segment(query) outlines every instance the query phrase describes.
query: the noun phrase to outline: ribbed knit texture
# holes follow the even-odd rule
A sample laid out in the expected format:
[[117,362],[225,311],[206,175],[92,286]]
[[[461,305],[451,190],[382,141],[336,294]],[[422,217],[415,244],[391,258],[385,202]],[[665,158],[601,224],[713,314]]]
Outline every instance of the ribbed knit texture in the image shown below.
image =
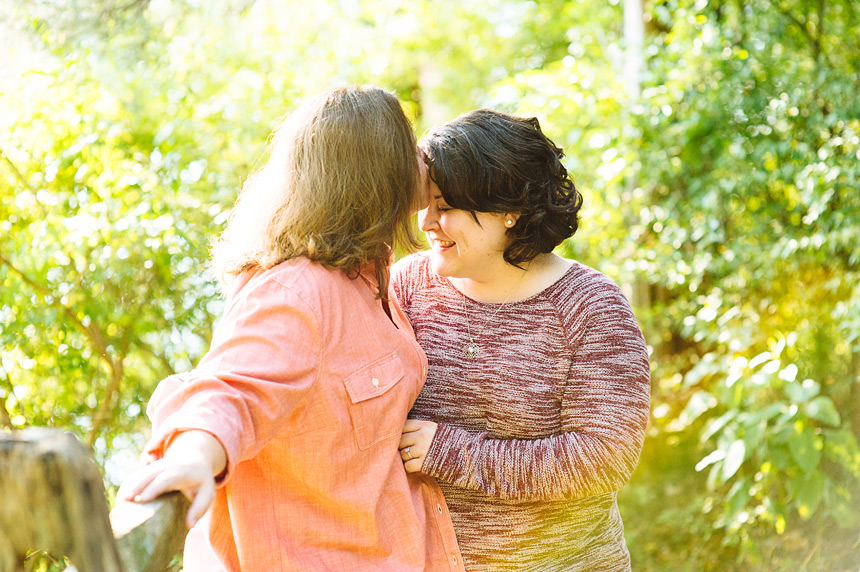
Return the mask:
[[[538,294],[503,306],[466,299],[447,279],[433,274],[425,254],[415,254],[395,264],[391,284],[429,360],[428,379],[409,416],[440,423],[422,471],[438,479],[449,506],[467,571],[630,571],[630,562],[616,500],[617,491],[627,482],[637,464],[649,414],[650,380],[647,348],[627,300],[612,281],[595,270],[575,262],[562,278]],[[468,341],[468,324],[478,343],[480,354],[470,361],[463,353]]]

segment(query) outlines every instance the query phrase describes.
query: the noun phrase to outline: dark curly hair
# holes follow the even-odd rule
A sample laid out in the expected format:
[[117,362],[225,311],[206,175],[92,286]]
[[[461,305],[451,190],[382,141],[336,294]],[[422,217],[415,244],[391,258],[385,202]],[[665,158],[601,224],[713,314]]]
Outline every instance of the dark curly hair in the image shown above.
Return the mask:
[[517,223],[507,231],[512,240],[504,252],[505,262],[517,266],[553,249],[578,230],[578,215],[583,199],[561,161],[564,152],[544,135],[536,118],[526,119],[487,109],[480,109],[465,114],[428,132],[421,141],[432,180],[437,184],[445,201],[450,207],[470,211],[477,222],[476,212],[502,213],[507,212],[520,214]]

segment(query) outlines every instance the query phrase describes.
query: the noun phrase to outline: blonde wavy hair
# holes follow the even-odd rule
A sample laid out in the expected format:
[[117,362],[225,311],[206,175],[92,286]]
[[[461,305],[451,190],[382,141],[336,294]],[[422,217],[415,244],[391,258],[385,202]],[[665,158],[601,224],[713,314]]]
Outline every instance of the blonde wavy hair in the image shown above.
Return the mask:
[[375,267],[380,297],[385,298],[391,250],[396,244],[409,251],[418,245],[409,221],[419,184],[416,139],[399,101],[394,95],[378,87],[366,85],[333,89],[308,99],[273,132],[268,163],[246,181],[233,208],[225,230],[212,246],[212,268],[225,289],[237,275],[249,270],[270,268],[286,260],[304,256],[331,268],[341,269],[354,278],[369,264]]

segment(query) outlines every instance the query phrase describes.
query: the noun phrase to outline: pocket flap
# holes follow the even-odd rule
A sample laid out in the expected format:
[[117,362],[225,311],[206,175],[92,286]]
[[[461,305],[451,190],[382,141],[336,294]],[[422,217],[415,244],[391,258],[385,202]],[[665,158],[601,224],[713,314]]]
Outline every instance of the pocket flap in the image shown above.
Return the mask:
[[346,377],[344,382],[351,401],[357,403],[382,395],[403,377],[403,369],[400,359],[396,354],[392,353],[362,368]]

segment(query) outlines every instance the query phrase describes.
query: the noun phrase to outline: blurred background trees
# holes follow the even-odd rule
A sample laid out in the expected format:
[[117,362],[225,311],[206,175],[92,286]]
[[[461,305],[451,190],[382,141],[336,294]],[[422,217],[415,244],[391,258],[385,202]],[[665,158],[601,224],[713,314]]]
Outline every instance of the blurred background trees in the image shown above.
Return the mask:
[[[342,83],[373,82],[395,90],[414,118],[418,133],[470,109],[486,106],[535,117],[566,154],[586,200],[582,228],[561,250],[624,284],[652,350],[653,408],[648,440],[634,480],[622,492],[622,509],[635,570],[857,570],[860,562],[860,10],[855,0],[645,0],[641,6],[617,0],[331,1],[57,0],[29,3],[0,1],[0,426],[52,425],[71,429],[92,445],[112,487],[127,473],[146,435],[145,403],[163,376],[192,367],[205,349],[222,304],[206,265],[209,241],[220,230],[243,179],[264,160],[267,133],[305,95]],[[640,47],[624,28],[624,11],[639,11],[645,35]]]

